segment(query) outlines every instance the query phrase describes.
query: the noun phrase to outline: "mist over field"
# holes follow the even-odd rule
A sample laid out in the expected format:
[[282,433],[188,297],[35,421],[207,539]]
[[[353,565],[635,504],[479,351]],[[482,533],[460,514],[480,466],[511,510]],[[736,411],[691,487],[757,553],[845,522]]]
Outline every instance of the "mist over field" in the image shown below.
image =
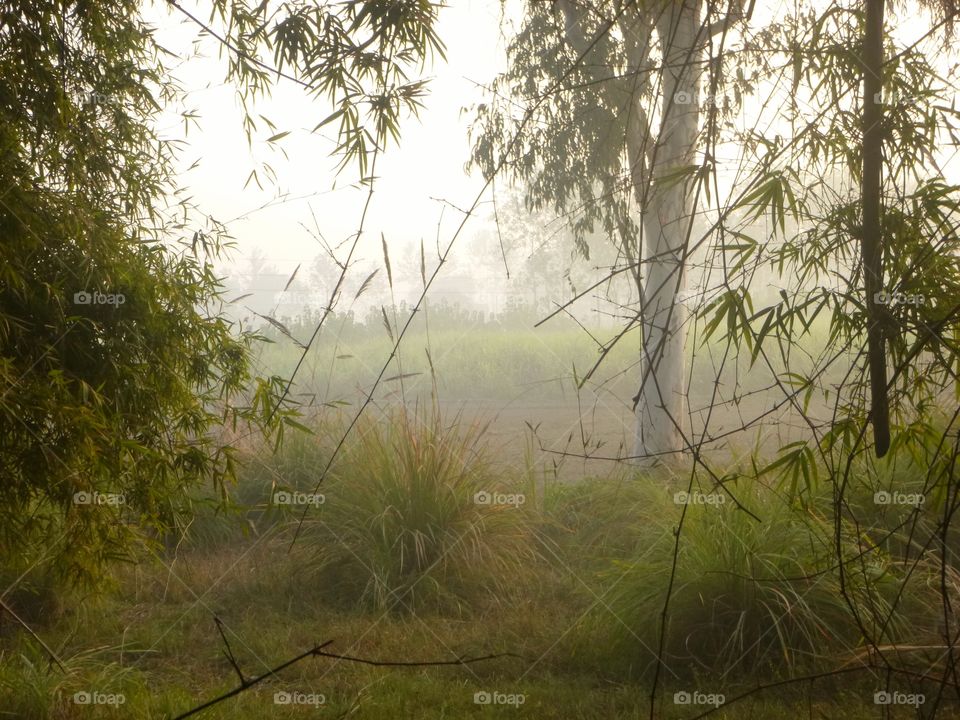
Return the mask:
[[757,3],[750,0],[456,0],[54,2],[0,3],[0,718],[366,718],[950,718],[958,714],[960,371],[960,139],[954,0]]

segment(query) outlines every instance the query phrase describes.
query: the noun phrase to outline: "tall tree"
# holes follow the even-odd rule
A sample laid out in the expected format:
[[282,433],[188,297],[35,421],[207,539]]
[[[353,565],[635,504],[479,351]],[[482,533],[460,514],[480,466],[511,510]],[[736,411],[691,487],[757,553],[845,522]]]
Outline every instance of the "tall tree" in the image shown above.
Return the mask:
[[[639,303],[635,321],[641,332],[638,394],[633,398],[636,426],[632,456],[641,463],[669,459],[684,449],[685,384],[684,305],[676,300],[685,287],[685,267],[698,198],[707,164],[697,165],[697,151],[701,148],[701,93],[709,46],[718,42],[745,15],[742,2],[730,2],[719,8],[702,0],[626,1],[604,4],[570,0],[551,3],[529,2],[524,27],[509,47],[511,69],[495,83],[495,93],[524,94],[533,107],[534,118],[519,144],[513,143],[513,133],[522,128],[509,111],[496,103],[480,108],[473,159],[488,176],[502,168],[528,186],[528,204],[576,214],[573,227],[581,241],[598,221],[618,246],[631,271]],[[567,74],[571,76],[554,98],[537,104],[539,90]]]

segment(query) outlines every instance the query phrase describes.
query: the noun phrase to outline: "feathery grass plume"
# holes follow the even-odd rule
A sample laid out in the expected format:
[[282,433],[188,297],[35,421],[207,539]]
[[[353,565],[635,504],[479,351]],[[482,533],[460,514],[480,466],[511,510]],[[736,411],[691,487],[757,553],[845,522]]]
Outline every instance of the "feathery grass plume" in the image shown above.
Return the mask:
[[485,446],[482,430],[474,425],[463,427],[458,416],[446,422],[435,405],[425,409],[389,411],[382,420],[361,422],[324,488],[325,502],[308,520],[308,539],[300,545],[323,594],[344,602],[401,612],[430,605],[442,610],[456,608],[461,611],[482,594],[498,599],[505,598],[534,559],[523,495],[509,486],[495,469]]

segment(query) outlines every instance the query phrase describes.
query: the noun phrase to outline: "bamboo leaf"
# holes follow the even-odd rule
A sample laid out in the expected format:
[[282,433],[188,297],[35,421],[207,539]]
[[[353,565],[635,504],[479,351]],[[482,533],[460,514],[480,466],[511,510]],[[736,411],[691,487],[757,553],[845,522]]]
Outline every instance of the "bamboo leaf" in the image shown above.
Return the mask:
[[425,253],[423,240],[421,237],[420,250],[420,269],[422,281],[424,286],[426,286],[425,258]]
[[312,132],[315,132],[321,128],[339,117],[344,114],[344,109],[342,108],[337,110],[328,116],[319,123],[313,128]]
[[410,373],[405,373],[392,376],[384,379],[384,382],[388,382],[401,380],[421,375],[424,374],[421,372],[414,372]]

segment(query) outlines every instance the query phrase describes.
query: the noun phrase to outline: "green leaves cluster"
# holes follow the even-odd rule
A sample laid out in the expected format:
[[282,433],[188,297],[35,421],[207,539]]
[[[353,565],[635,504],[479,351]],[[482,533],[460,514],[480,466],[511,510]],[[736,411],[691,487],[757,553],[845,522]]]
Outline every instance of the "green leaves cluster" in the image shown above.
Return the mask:
[[[211,219],[201,222],[172,176],[173,146],[154,132],[157,111],[181,97],[164,64],[170,53],[156,44],[136,2],[0,2],[0,477],[0,545],[4,570],[15,572],[46,559],[72,581],[96,580],[105,561],[130,555],[137,543],[160,537],[188,511],[197,486],[225,497],[233,475],[236,440],[244,432],[271,431],[279,444],[286,426],[297,427],[282,379],[251,377],[249,345],[257,338],[237,326],[223,313],[222,285],[212,266],[230,246],[226,228]],[[327,122],[340,118],[340,151],[365,174],[370,150],[397,136],[401,110],[418,108],[424,83],[408,78],[409,69],[443,48],[433,28],[438,6],[427,1],[259,4],[216,0],[210,22],[225,26],[224,50],[245,101],[269,90],[279,72],[295,71],[299,82],[338,106]],[[191,12],[174,2],[171,11]]]
[[[833,7],[820,14],[801,15],[785,24],[779,45],[792,60],[792,98],[785,111],[794,136],[772,142],[759,136],[744,137],[747,145],[764,151],[756,172],[726,216],[770,219],[770,237],[720,246],[725,266],[737,269],[746,279],[764,265],[775,273],[783,288],[777,301],[754,308],[745,292],[741,301],[729,291],[707,321],[704,334],[748,345],[752,362],[762,361],[778,373],[782,389],[806,415],[813,393],[834,410],[828,418],[806,416],[815,440],[790,443],[762,472],[779,472],[795,491],[814,486],[818,463],[834,468],[867,448],[868,379],[863,351],[869,322],[860,254],[861,214],[857,181],[861,168],[862,67],[858,61],[863,16],[856,11]],[[882,97],[865,100],[883,103],[884,169],[882,227],[884,300],[881,320],[888,354],[894,445],[926,467],[937,465],[942,443],[915,429],[946,421],[941,412],[957,384],[960,319],[960,187],[947,183],[935,160],[941,144],[956,139],[958,112],[947,99],[953,80],[940,76],[920,47],[899,48],[887,48]],[[809,367],[800,373],[791,358],[804,335]],[[746,246],[751,262],[743,261]]]
[[[289,2],[278,6],[263,2],[251,3],[244,0],[214,0],[212,17],[222,23],[234,51],[225,50],[229,58],[228,76],[239,83],[245,102],[269,91],[280,72],[334,106],[333,112],[316,122],[314,132],[334,122],[339,122],[337,153],[342,156],[342,167],[357,164],[362,178],[366,177],[373,151],[399,139],[401,117],[421,109],[427,82],[415,75],[430,58],[444,58],[444,46],[435,29],[441,4],[427,0],[350,0],[334,3]],[[248,107],[244,123],[249,140],[258,126]],[[272,58],[272,63],[262,62],[261,57]],[[262,118],[273,131],[273,124]]]
[[[476,106],[472,133],[474,146],[470,163],[489,178],[499,169],[512,181],[525,186],[527,208],[535,210],[546,208],[559,213],[570,212],[571,223],[582,254],[590,256],[584,237],[598,225],[608,234],[632,233],[636,226],[629,212],[631,188],[624,166],[624,137],[634,104],[648,91],[648,79],[628,66],[625,47],[609,30],[610,24],[603,13],[585,12],[579,33],[588,38],[597,38],[582,61],[565,36],[563,18],[552,3],[530,2],[525,5],[524,24],[509,46],[510,68],[494,80],[489,103]],[[548,88],[553,91],[547,102],[539,102]],[[533,111],[528,123],[521,127],[527,112]]]

